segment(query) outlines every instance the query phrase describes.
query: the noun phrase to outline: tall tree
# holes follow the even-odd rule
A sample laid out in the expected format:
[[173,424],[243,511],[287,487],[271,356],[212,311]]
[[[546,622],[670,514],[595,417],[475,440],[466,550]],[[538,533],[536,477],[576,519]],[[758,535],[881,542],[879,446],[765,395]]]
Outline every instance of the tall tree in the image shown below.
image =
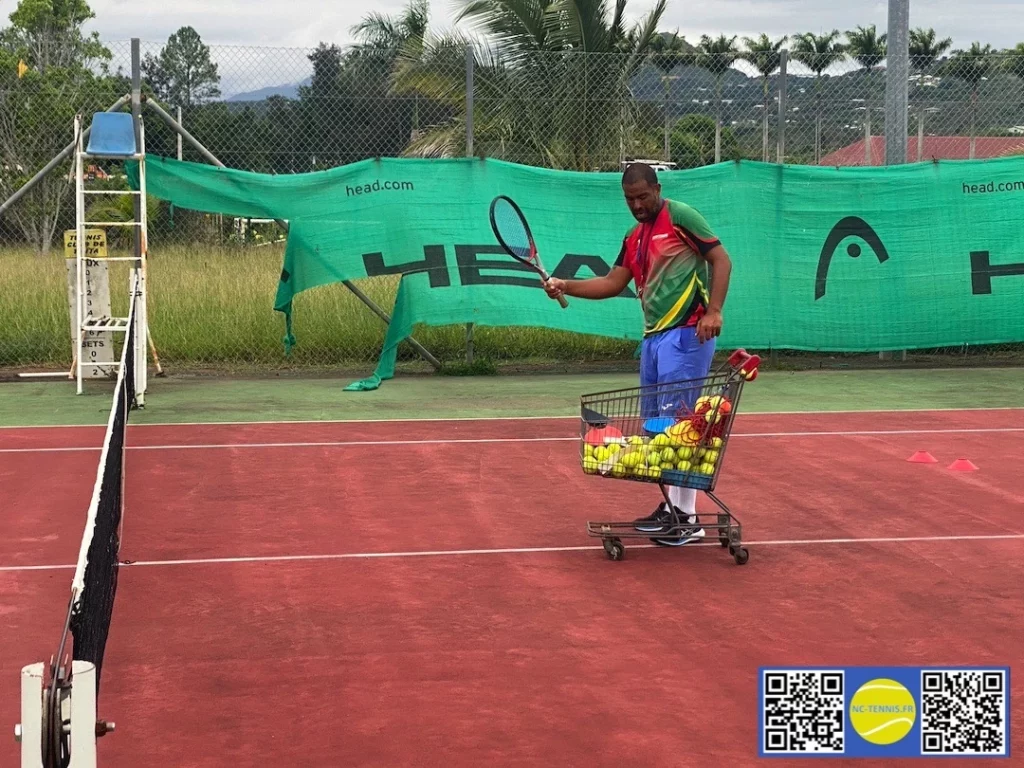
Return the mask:
[[815,138],[814,161],[817,165],[821,158],[822,124],[821,103],[821,81],[824,74],[830,67],[839,62],[845,57],[845,47],[839,40],[840,34],[837,29],[826,34],[818,35],[808,32],[795,37],[794,58],[809,68],[815,74]]
[[[100,43],[96,34],[86,35],[82,26],[94,16],[85,0],[22,0],[9,18],[12,25],[0,31],[0,197],[6,199],[65,147],[72,137],[73,116],[107,108],[116,97],[112,78],[107,77],[106,63],[112,56]],[[41,180],[9,213],[33,248],[40,254],[49,253],[65,202],[72,188],[68,181],[68,162]]]
[[[939,58],[945,54],[952,45],[952,39],[948,37],[939,40],[934,29],[915,28],[910,30],[909,51],[909,61],[911,70],[920,76],[934,70]],[[923,97],[927,90],[919,87],[917,91],[919,97],[916,106],[918,124],[917,157],[919,161],[923,158],[924,135],[925,131],[924,123],[927,110],[927,102]]]
[[758,38],[744,37],[745,50],[739,56],[751,63],[761,76],[763,92],[762,115],[762,160],[766,162],[769,158],[769,146],[770,78],[781,66],[781,52],[789,36],[784,36],[774,41],[766,34],[762,33]]
[[846,33],[847,41],[846,52],[866,70],[864,110],[865,146],[870,161],[872,115],[875,91],[875,69],[880,66],[886,55],[886,44],[887,34],[878,35],[875,24],[866,27],[860,26]]
[[721,158],[722,110],[722,87],[724,77],[740,54],[739,50],[736,45],[737,36],[728,37],[724,34],[714,39],[704,34],[697,48],[697,53],[694,63],[712,74],[715,81],[716,124],[715,141],[715,163],[720,162]]
[[976,148],[977,122],[979,86],[997,66],[995,52],[990,44],[974,42],[968,50],[957,49],[943,68],[943,72],[964,82],[970,87],[970,139],[969,158],[974,159]]
[[652,39],[649,48],[651,62],[660,73],[664,92],[663,109],[664,118],[663,135],[663,148],[664,158],[667,162],[672,159],[671,134],[671,125],[673,118],[673,111],[670,103],[673,77],[673,73],[680,65],[692,62],[695,49],[676,31],[671,33],[661,32]]
[[173,33],[157,56],[145,55],[142,64],[143,74],[156,95],[167,103],[186,108],[217,98],[221,95],[219,87],[220,81],[217,64],[211,59],[209,46],[205,45],[197,31],[188,25]]
[[934,29],[915,28],[910,31],[909,52],[911,66],[915,71],[923,73],[933,68],[941,56],[946,53],[952,45],[952,39],[948,37],[939,40]]

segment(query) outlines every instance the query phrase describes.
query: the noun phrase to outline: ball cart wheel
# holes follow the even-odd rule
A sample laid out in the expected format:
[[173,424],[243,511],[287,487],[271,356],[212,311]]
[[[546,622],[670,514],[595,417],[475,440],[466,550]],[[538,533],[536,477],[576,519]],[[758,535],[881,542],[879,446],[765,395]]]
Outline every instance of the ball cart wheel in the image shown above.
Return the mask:
[[604,549],[609,559],[613,561],[620,561],[624,556],[624,547],[619,538],[613,538],[609,539],[605,539],[603,542]]
[[749,553],[747,549],[742,547],[740,548],[734,548],[730,550],[731,553],[734,557],[736,564],[743,565],[747,563],[749,558]]

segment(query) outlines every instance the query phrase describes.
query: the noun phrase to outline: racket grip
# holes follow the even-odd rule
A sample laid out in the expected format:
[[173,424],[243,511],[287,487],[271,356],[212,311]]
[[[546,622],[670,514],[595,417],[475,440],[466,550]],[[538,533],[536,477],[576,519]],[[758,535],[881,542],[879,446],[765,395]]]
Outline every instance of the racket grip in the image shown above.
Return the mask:
[[566,308],[568,307],[568,303],[564,295],[558,297],[558,301],[562,308]]

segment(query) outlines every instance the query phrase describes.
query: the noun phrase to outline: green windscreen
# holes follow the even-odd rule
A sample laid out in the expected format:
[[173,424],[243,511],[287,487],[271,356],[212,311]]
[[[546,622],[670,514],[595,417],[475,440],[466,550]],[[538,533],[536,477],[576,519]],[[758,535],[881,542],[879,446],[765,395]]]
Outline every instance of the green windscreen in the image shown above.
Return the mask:
[[[775,165],[744,161],[660,174],[664,196],[691,204],[704,215],[732,258],[733,270],[721,346],[832,351],[878,351],[1024,341],[1024,157],[993,160],[937,162],[882,168],[831,168]],[[499,193],[515,198],[529,220],[545,266],[555,277],[582,278],[605,273],[616,260],[624,235],[634,223],[623,200],[619,174],[566,172],[478,159],[435,160],[393,159],[370,160],[320,173],[272,176],[157,158],[147,159],[148,192],[179,207],[234,216],[287,219],[291,227],[274,308],[287,316],[290,342],[293,299],[304,290],[343,280],[400,272],[403,276],[385,348],[372,386],[393,373],[396,346],[419,323],[438,325],[469,322],[497,326],[536,326],[625,339],[641,339],[641,314],[634,292],[600,302],[572,299],[567,310],[546,297],[535,274],[501,252],[488,223],[489,203]],[[137,165],[128,174],[137,183]]]

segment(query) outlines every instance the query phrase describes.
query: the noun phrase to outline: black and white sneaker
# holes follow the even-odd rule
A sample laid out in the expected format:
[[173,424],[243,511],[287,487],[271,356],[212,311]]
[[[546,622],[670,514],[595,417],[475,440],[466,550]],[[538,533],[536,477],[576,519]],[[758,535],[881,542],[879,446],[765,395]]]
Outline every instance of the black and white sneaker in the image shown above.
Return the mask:
[[665,531],[672,522],[672,518],[666,503],[662,502],[651,514],[645,517],[634,520],[634,526],[637,531],[648,533],[659,533]]
[[664,530],[666,535],[652,538],[653,543],[663,546],[681,546],[698,541],[706,536],[703,528],[699,526],[697,516],[691,516],[685,519],[680,513],[679,520],[682,525],[672,526],[670,515]]

